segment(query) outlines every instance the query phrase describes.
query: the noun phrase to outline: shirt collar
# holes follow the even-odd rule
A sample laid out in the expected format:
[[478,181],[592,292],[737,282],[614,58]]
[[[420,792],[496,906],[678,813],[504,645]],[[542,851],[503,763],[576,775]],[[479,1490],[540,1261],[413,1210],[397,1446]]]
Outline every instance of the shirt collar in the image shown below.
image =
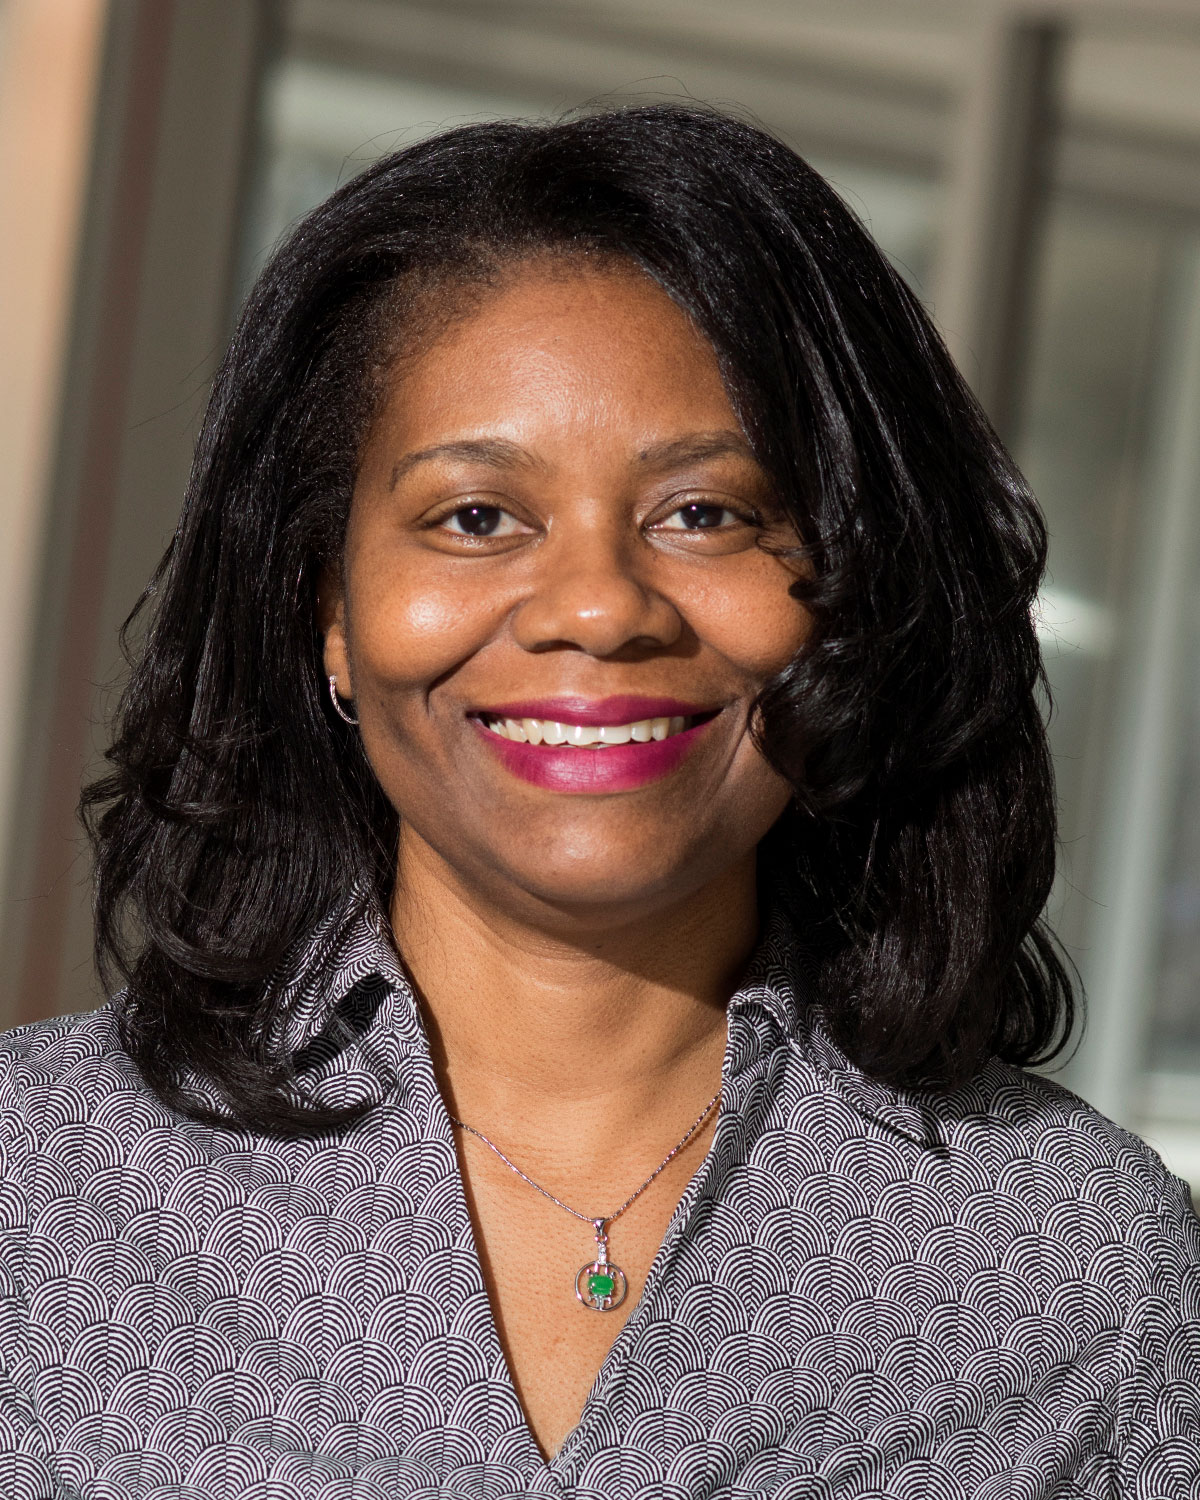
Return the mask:
[[[427,1046],[415,991],[393,943],[388,919],[373,896],[359,891],[344,908],[328,915],[299,947],[279,983],[277,1039],[281,1050],[292,1051],[299,1072],[310,1075],[315,1098],[324,1092],[322,1078],[338,1070],[337,1058],[352,1046],[371,1067],[395,1068],[406,1051]],[[788,1047],[800,1066],[867,1120],[916,1145],[933,1149],[943,1144],[935,1096],[900,1089],[864,1074],[835,1044],[824,1027],[808,958],[787,908],[777,902],[767,909],[760,938],[728,1007],[731,1035],[738,1031],[743,1063],[752,1063],[781,1046]],[[763,1018],[768,1026],[747,1025],[753,1016]]]
[[793,918],[783,903],[775,902],[767,911],[760,940],[729,1006],[732,1028],[740,1017],[754,1010],[770,1019],[779,1042],[790,1048],[799,1065],[811,1074],[820,1085],[837,1093],[856,1113],[887,1131],[925,1149],[935,1149],[943,1143],[934,1094],[903,1090],[874,1078],[855,1065],[830,1037],[823,1018],[810,958],[799,936]]
[[330,912],[292,951],[274,979],[269,1051],[291,1058],[301,1098],[319,1105],[375,1104],[394,1092],[404,1077],[403,1056],[427,1045],[415,991],[392,942],[389,923],[373,893],[358,890],[340,907]]

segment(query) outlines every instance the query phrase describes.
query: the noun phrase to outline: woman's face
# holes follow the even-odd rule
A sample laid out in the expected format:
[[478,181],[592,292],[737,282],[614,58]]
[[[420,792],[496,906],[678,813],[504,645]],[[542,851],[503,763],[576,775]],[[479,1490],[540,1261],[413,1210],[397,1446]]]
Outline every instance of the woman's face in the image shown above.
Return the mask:
[[750,741],[747,717],[757,691],[794,655],[806,632],[807,613],[787,592],[798,567],[759,546],[795,541],[731,408],[712,348],[665,293],[636,269],[567,262],[529,262],[511,272],[402,367],[367,441],[351,506],[342,586],[321,590],[326,666],[357,711],[367,756],[401,819],[401,866],[415,839],[427,845],[467,887],[576,914],[669,905],[745,859],[785,807],[790,791]]

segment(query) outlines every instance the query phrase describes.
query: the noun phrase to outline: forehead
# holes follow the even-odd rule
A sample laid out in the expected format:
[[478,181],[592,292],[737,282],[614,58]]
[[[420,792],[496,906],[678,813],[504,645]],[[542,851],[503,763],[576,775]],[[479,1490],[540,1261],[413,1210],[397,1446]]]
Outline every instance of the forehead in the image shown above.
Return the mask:
[[442,435],[483,430],[519,437],[514,429],[573,430],[587,424],[627,428],[632,441],[642,428],[647,440],[660,439],[670,427],[691,430],[737,425],[712,346],[681,308],[644,271],[624,263],[591,264],[559,257],[510,267],[493,285],[469,288],[450,316],[443,316],[436,333],[399,360],[380,423],[393,441],[429,441],[431,428]]

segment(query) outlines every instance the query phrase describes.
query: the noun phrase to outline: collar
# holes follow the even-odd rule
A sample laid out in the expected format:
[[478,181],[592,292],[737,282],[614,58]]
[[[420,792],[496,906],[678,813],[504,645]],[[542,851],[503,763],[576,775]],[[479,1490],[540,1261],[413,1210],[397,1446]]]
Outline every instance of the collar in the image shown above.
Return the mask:
[[404,1055],[427,1044],[415,991],[393,943],[389,922],[373,893],[357,888],[343,906],[333,910],[293,949],[270,985],[273,992],[270,1049],[275,1055],[291,1055],[303,1094],[318,1103],[345,1102],[347,1074],[354,1079],[354,1098],[380,1100],[396,1086]]
[[[327,915],[295,953],[278,985],[276,1044],[294,1054],[298,1072],[312,1080],[308,1091],[317,1099],[326,1094],[327,1081],[350,1070],[362,1081],[364,1068],[384,1086],[401,1072],[404,1054],[427,1046],[415,991],[393,943],[389,922],[373,895],[359,891],[343,909]],[[831,1039],[824,1025],[807,954],[786,908],[777,902],[768,908],[759,940],[728,1006],[731,1038],[738,1046],[744,1066],[786,1045],[799,1066],[866,1120],[914,1145],[933,1150],[944,1145],[937,1105],[942,1095],[901,1090],[862,1072]],[[358,1053],[358,1067],[346,1056]]]
[[926,1149],[939,1149],[943,1143],[940,1121],[934,1107],[940,1095],[900,1089],[870,1076],[850,1060],[831,1038],[826,1027],[810,957],[787,907],[777,900],[767,911],[760,940],[748,965],[743,981],[729,1003],[732,1027],[736,1018],[756,1011],[772,1022],[777,1042],[788,1046],[798,1064],[822,1087],[837,1094],[853,1111],[891,1135]]

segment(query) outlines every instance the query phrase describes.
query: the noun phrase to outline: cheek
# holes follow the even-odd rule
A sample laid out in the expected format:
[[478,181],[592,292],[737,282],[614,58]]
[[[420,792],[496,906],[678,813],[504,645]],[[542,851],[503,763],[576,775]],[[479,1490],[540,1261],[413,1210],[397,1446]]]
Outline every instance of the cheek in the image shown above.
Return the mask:
[[389,690],[405,689],[419,691],[439,680],[479,649],[494,630],[496,609],[486,598],[469,599],[435,577],[400,564],[368,566],[352,573],[348,602],[350,647],[354,675],[369,691],[372,681]]
[[747,559],[743,576],[703,591],[693,602],[690,615],[697,632],[707,644],[749,680],[760,685],[788,664],[806,640],[812,620],[806,608],[787,593],[795,575],[776,559],[762,554]]

